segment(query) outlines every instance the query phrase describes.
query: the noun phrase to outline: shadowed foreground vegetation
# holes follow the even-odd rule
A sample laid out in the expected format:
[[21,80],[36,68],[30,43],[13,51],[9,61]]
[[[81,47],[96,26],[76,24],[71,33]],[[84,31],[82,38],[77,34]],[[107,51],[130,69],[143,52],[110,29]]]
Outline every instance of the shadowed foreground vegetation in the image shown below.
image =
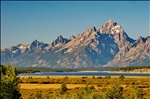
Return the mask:
[[20,80],[17,76],[16,69],[15,67],[11,67],[10,63],[7,63],[5,66],[1,65],[0,66],[0,78],[1,76],[0,83],[0,99],[20,99],[21,95],[19,90],[20,86],[19,87]]

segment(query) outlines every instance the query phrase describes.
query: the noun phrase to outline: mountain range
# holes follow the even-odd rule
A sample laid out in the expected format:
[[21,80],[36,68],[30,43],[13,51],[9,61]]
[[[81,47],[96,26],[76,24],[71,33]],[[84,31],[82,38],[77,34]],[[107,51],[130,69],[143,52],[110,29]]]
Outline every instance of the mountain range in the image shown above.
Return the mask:
[[111,67],[134,66],[150,66],[150,36],[145,37],[145,38],[140,36],[137,40],[130,38],[121,26],[121,25],[115,22],[111,19],[107,22],[107,23],[103,25],[98,29],[97,30],[94,26],[86,30],[82,33],[77,35],[78,36],[72,36],[68,38],[68,39],[61,36],[61,35],[57,37],[54,41],[49,44],[46,44],[42,42],[40,42],[36,40],[32,41],[31,43],[27,45],[21,44],[4,49],[1,50],[1,64],[5,64],[6,62],[10,62],[11,64],[16,66],[19,67],[54,67],[69,68],[90,67],[104,66],[105,67]]

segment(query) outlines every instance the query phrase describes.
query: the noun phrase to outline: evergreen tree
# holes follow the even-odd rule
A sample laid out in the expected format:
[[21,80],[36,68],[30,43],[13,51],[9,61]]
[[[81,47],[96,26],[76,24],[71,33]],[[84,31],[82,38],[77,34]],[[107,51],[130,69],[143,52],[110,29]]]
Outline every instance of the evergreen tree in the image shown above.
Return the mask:
[[64,82],[61,86],[61,92],[63,93],[67,91],[67,87],[65,83]]
[[124,80],[125,76],[124,78],[124,75],[120,75],[119,79]]
[[18,99],[22,96],[21,95],[19,92],[19,83],[20,81],[18,77],[17,78],[16,69],[17,68],[11,67],[10,63],[7,63],[5,66],[1,66],[1,72],[0,70],[1,74],[0,72],[1,76],[0,82],[1,86],[1,91],[0,89],[1,93],[0,91],[1,95],[0,93],[0,99]]

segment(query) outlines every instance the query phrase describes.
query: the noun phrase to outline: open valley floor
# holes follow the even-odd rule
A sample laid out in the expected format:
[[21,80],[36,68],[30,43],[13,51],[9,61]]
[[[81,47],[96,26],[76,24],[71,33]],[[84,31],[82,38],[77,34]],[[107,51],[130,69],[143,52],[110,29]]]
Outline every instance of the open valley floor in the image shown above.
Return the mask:
[[23,99],[70,99],[113,99],[110,97],[114,97],[113,95],[115,95],[115,97],[121,97],[123,98],[115,98],[118,99],[149,99],[150,97],[150,76],[144,76],[146,77],[138,76],[130,76],[125,77],[127,76],[120,75],[122,76],[20,76],[21,82],[20,86],[20,90]]

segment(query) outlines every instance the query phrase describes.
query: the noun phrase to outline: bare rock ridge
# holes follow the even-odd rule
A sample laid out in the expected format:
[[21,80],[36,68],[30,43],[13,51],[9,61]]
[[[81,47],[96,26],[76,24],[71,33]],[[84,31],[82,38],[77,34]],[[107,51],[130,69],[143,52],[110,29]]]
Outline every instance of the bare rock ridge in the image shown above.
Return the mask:
[[60,35],[59,35],[56,40],[55,40],[51,43],[44,49],[47,49],[52,50],[61,48],[61,47],[70,41],[69,39],[64,38]]
[[113,29],[117,24],[118,23],[115,23],[111,18],[107,23],[101,26],[98,30],[101,34],[102,33],[109,34],[114,32],[111,32]]
[[61,36],[61,35],[57,37],[54,41],[48,44],[43,43],[36,40],[32,41],[29,45],[20,44],[1,50],[1,63],[4,64],[7,62],[11,62],[11,64],[16,66],[19,67],[42,67],[40,66],[47,67],[62,67],[66,68],[70,67],[74,68],[83,67],[107,66],[114,66],[112,67],[118,66],[118,67],[131,65],[134,66],[141,65],[145,66],[150,65],[150,36],[145,37],[145,38],[141,36],[136,40],[134,40],[128,36],[123,28],[116,22],[114,22],[111,18],[107,23],[103,25],[98,29],[97,30],[94,26],[86,30],[82,33],[76,36],[72,36],[68,38],[68,39]]
[[74,40],[72,39],[77,38],[73,35],[69,37],[69,40]]
[[115,22],[111,19],[107,22],[107,23],[101,26],[98,30],[100,33],[105,34],[112,34],[114,37],[115,41],[118,45],[121,50],[122,46],[126,45],[128,43],[132,43],[136,40],[134,40],[127,35],[124,31],[124,30],[119,24]]
[[130,44],[124,46],[118,53],[112,61],[108,62],[109,63],[104,66],[108,66],[140,66],[138,65],[145,66],[149,66],[150,64],[150,60],[149,62],[150,58],[150,36],[149,36],[145,38],[141,37],[139,37],[134,43],[130,43]]

